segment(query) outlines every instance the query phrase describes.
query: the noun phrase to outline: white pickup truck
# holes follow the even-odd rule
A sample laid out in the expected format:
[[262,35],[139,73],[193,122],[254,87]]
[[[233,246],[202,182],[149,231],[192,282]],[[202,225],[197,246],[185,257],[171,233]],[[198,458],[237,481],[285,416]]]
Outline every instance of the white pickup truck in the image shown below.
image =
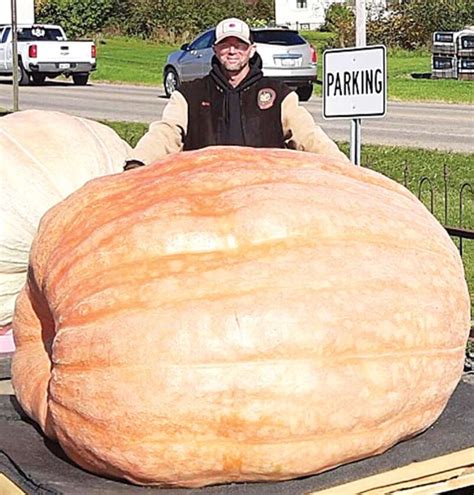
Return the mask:
[[[28,85],[31,79],[35,84],[42,84],[46,77],[54,78],[60,75],[72,76],[74,83],[78,85],[86,85],[91,71],[96,70],[96,46],[91,40],[68,41],[62,27],[55,25],[18,25],[18,43],[19,85]],[[0,29],[0,75],[12,74],[13,61],[12,52],[12,30],[10,25],[2,25]]]

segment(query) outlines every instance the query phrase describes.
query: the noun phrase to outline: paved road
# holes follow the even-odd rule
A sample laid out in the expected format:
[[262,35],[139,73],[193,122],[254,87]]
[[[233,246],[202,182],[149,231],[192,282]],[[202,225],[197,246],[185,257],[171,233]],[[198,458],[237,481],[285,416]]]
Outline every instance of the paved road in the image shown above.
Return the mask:
[[[422,104],[389,102],[387,115],[381,119],[364,119],[362,126],[362,135],[363,143],[383,144],[469,152],[474,153],[474,105]],[[161,88],[119,85],[92,84],[85,87],[77,87],[68,82],[57,82],[53,81],[41,87],[20,87],[20,109],[35,108],[57,110],[96,119],[122,120],[127,121],[150,122],[159,117],[166,102]],[[315,119],[333,139],[346,141],[350,140],[350,120],[338,120],[324,121],[321,115],[321,98],[314,98],[309,102],[304,104],[313,115]],[[0,107],[12,109],[12,87],[8,78],[1,78],[0,83]]]

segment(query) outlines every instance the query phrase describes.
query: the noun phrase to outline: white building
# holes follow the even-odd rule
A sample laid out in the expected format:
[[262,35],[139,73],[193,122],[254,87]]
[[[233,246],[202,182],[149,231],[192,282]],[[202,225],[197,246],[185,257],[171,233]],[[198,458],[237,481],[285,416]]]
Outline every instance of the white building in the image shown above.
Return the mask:
[[[326,10],[332,3],[345,3],[345,0],[275,0],[275,17],[276,25],[281,26],[287,26],[291,28],[304,30],[317,29],[324,23]],[[366,0],[366,5],[372,9],[386,8],[386,0]],[[356,2],[353,0],[353,4]]]
[[[16,4],[17,22],[19,24],[34,24],[34,0],[17,0]],[[11,24],[11,0],[0,0],[0,25],[5,24]]]

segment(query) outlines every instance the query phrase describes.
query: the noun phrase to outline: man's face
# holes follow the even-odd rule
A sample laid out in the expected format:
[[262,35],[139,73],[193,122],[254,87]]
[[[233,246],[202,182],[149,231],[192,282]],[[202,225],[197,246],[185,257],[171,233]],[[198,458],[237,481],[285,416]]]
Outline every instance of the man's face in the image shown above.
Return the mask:
[[218,60],[227,72],[240,72],[244,67],[248,65],[250,58],[255,54],[255,46],[248,44],[236,37],[227,37],[219,43],[214,46],[214,51]]

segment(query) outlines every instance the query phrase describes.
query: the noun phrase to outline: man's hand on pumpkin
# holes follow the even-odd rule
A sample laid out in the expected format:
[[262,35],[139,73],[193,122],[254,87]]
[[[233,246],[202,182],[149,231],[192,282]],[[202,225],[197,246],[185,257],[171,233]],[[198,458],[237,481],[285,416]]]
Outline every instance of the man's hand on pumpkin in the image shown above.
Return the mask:
[[126,171],[130,170],[143,166],[145,166],[145,164],[139,160],[135,159],[128,159],[130,160],[126,160],[123,170]]

